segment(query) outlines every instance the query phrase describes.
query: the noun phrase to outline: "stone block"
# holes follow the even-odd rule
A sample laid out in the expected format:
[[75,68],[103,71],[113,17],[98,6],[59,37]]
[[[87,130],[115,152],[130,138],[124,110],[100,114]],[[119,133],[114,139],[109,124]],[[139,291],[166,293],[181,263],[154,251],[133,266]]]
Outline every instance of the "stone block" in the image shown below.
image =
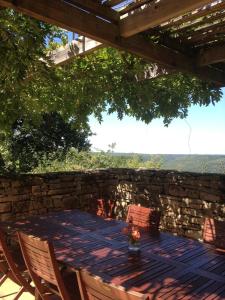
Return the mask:
[[74,200],[74,197],[67,197],[62,200],[63,209],[71,209],[77,206],[76,205],[76,204]]
[[32,186],[36,186],[37,185],[38,186],[43,184],[44,182],[44,178],[41,177],[37,175],[33,176],[32,177],[31,184]]
[[52,208],[53,206],[53,201],[50,197],[46,197],[43,199],[44,207],[48,208]]
[[56,208],[63,208],[64,207],[63,200],[61,199],[53,199],[53,207]]
[[47,208],[42,208],[38,210],[38,214],[41,214],[39,215],[44,214],[45,214],[49,211],[48,210]]
[[14,215],[13,217],[12,213],[1,213],[0,216],[0,221],[3,222],[7,221],[12,220],[14,219]]
[[75,185],[75,183],[71,181],[72,182],[64,182],[49,184],[48,186],[48,190],[62,189],[74,187]]
[[76,193],[77,190],[76,187],[71,187],[73,188],[67,188],[63,189],[65,188],[51,190],[47,191],[47,195],[62,195],[74,192]]
[[188,215],[192,216],[196,217],[195,216],[199,217],[203,217],[204,213],[203,215],[203,210],[199,209],[187,208],[182,208],[181,210],[181,214],[184,215]]
[[202,241],[202,233],[199,229],[199,231],[188,230],[185,230],[184,236],[186,236],[186,237]]
[[71,182],[71,184],[74,180],[74,176],[72,174],[70,175],[69,173],[68,175],[62,176],[60,176],[60,180],[63,182]]
[[11,211],[11,203],[9,202],[4,202],[6,203],[1,203],[0,206],[0,213],[6,213]]
[[1,183],[2,188],[7,189],[5,188],[10,188],[11,186],[11,181],[10,180],[4,181],[6,180],[2,180]]
[[32,194],[36,193],[40,193],[42,191],[42,187],[40,186],[32,186],[31,189]]
[[184,197],[188,196],[187,195],[187,192],[186,188],[185,188],[181,186],[175,186],[170,185],[169,188],[169,194],[173,196]]
[[0,199],[0,206],[1,204],[1,203],[8,202],[12,201],[11,197],[10,197],[6,195],[7,196],[1,196]]
[[0,196],[3,194],[5,194],[5,189],[4,188],[0,186]]
[[221,199],[220,195],[211,194],[206,192],[200,192],[200,199],[203,200],[209,201],[212,202],[220,202],[221,200]]
[[187,189],[187,197],[190,198],[199,198],[200,194],[200,192],[196,189]]
[[25,212],[29,211],[30,203],[29,201],[17,201],[19,202],[14,202],[12,205],[12,212],[16,214],[17,213]]

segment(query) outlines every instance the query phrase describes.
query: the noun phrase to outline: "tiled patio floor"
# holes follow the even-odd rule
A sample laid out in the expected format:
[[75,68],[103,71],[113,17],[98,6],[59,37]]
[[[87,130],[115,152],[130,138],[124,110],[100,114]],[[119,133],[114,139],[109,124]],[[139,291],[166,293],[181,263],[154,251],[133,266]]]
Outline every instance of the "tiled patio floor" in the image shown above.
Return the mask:
[[[11,281],[12,280],[7,279],[4,283],[0,288],[0,299],[3,300],[11,300],[15,297],[17,292],[18,292],[19,288],[20,287]],[[34,297],[29,293],[23,293],[23,295],[18,299],[21,300],[34,300]]]

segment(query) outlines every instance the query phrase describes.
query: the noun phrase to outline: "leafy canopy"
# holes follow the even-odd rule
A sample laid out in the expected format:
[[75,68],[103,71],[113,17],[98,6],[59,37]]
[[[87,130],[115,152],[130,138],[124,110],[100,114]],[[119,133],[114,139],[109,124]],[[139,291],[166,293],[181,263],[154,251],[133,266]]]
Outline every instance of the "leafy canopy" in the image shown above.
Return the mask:
[[174,118],[183,118],[187,116],[188,110],[191,104],[207,105],[219,101],[222,95],[221,89],[217,88],[194,77],[180,73],[158,78],[153,80],[141,79],[150,65],[141,59],[129,54],[110,48],[104,48],[84,57],[78,57],[65,67],[57,67],[52,65],[48,56],[50,50],[66,42],[66,33],[55,27],[22,15],[8,9],[0,9],[0,101],[1,105],[0,118],[0,131],[10,132],[12,126],[18,119],[31,120],[39,123],[43,114],[56,111],[67,121],[75,118],[78,123],[87,124],[89,115],[93,114],[101,121],[102,115],[105,111],[109,113],[116,112],[120,119],[125,115],[132,116],[149,124],[152,119],[162,117],[166,125]]
[[54,89],[57,78],[54,68],[51,68],[51,64],[47,54],[48,49],[56,37],[60,38],[60,43],[65,42],[65,35],[62,31],[55,27],[24,16],[8,9],[1,9],[0,12],[0,101],[1,105],[0,120],[0,130],[10,130],[13,123],[22,116],[24,117],[41,118],[42,113],[53,109],[54,98],[48,98],[50,91]]
[[30,171],[41,163],[54,160],[56,159],[61,160],[65,159],[67,153],[72,147],[80,151],[86,151],[90,149],[90,144],[88,139],[91,133],[89,128],[73,128],[73,122],[65,122],[61,116],[61,115],[55,112],[56,113],[43,114],[42,120],[38,127],[31,119],[29,123],[24,123],[22,119],[18,120],[14,125],[12,132],[12,134],[9,139],[9,149],[12,159],[14,171],[26,172]]

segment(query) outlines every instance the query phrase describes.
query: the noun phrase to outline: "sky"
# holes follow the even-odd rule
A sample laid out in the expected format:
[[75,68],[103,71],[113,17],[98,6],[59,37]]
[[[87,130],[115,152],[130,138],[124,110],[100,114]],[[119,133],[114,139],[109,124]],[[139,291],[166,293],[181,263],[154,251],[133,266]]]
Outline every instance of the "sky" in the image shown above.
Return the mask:
[[218,103],[207,107],[193,106],[189,109],[189,116],[184,120],[178,119],[174,119],[168,127],[164,127],[162,119],[156,119],[147,125],[141,121],[137,121],[133,118],[125,117],[122,121],[118,120],[115,114],[109,115],[105,114],[103,121],[100,125],[97,120],[92,117],[90,120],[90,126],[95,135],[91,137],[92,149],[94,151],[102,150],[107,152],[109,144],[116,143],[114,152],[133,153],[160,154],[225,154],[225,90],[224,88],[222,100]]

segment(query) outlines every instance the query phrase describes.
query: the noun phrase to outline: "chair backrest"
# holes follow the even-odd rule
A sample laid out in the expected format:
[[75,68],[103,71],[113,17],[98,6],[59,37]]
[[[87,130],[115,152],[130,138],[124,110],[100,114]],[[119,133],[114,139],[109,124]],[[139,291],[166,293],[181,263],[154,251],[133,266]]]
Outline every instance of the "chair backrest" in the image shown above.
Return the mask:
[[[0,252],[5,259],[7,263],[10,272],[8,274],[12,273],[12,277],[11,279],[17,283],[25,288],[27,292],[34,293],[33,287],[31,287],[29,283],[22,275],[19,267],[21,267],[15,263],[19,260],[12,256],[12,253],[9,248],[6,241],[6,236],[4,232],[0,229]],[[14,254],[22,258],[22,254],[17,252],[17,253]],[[18,247],[17,251],[21,251],[20,250]],[[23,264],[25,263],[23,262],[22,262]]]
[[44,241],[36,237],[27,235],[21,232],[18,232],[18,236],[22,252],[27,268],[39,294],[41,295],[42,299],[46,300],[50,299],[46,292],[52,292],[52,289],[48,286],[47,288],[45,283],[43,285],[43,281],[55,287],[54,292],[60,296],[64,300],[71,300],[71,299],[63,281],[55,256],[53,246],[51,242],[44,240]]
[[129,205],[128,210],[127,218],[126,221],[133,224],[143,228],[149,228],[150,224],[150,216],[151,208],[148,208],[136,205]]
[[0,234],[0,273],[1,273],[7,277],[9,271],[9,267],[3,252],[3,249],[1,243],[1,232]]
[[161,211],[159,211],[153,208],[148,208],[137,205],[129,205],[127,217],[127,222],[131,223],[140,227],[146,229],[151,233],[154,234],[158,234],[159,232],[159,228],[161,215]]
[[129,291],[129,292],[125,290],[121,287],[110,284],[104,283],[99,277],[91,275],[86,271],[77,271],[78,285],[79,283],[80,292],[82,300],[92,300],[96,299],[101,300],[135,300],[148,299],[148,297],[147,296],[140,293]]
[[215,222],[213,218],[205,218],[204,222],[203,233],[203,238],[204,242],[205,242],[209,243],[214,244],[216,237],[215,226]]
[[115,204],[115,200],[110,199],[109,200],[107,196],[107,200],[103,198],[99,198],[94,200],[90,202],[86,210],[90,213],[104,218],[111,219],[115,216],[114,211]]

